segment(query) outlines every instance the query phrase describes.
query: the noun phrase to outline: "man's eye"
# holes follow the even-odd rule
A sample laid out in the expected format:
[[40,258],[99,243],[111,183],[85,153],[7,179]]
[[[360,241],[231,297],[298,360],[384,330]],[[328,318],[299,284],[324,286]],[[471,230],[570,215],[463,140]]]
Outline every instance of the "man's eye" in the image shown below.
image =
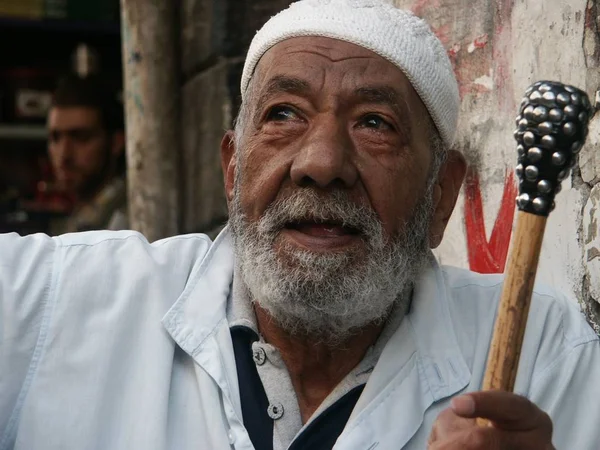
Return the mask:
[[379,116],[374,114],[369,114],[369,115],[362,117],[360,124],[367,128],[371,128],[379,130],[390,130],[394,127],[388,122]]
[[72,138],[77,141],[80,142],[84,143],[90,141],[92,137],[92,133],[87,131],[77,131],[72,133]]
[[285,106],[277,106],[272,108],[267,115],[266,120],[269,121],[281,121],[294,120],[298,118],[297,114],[296,114],[292,108]]

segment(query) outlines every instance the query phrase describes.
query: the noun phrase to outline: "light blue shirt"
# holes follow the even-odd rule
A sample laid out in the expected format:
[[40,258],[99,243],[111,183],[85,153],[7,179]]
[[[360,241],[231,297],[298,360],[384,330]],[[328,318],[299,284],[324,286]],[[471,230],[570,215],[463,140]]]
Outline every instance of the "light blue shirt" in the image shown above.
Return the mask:
[[[161,450],[165,449],[190,450],[253,449],[243,425],[235,362],[226,312],[234,265],[229,233],[226,229],[213,244],[203,235],[179,236],[150,244],[135,232],[94,232],[57,237],[0,235],[0,450],[127,449]],[[486,276],[455,268],[440,267],[432,256],[416,287],[411,310],[389,340],[337,444],[335,450],[399,449],[424,450],[434,419],[455,394],[480,389],[502,280],[501,276]],[[600,342],[576,308],[576,304],[546,286],[538,286],[534,294],[515,390],[531,399],[553,418],[556,449],[599,450],[600,444]]]

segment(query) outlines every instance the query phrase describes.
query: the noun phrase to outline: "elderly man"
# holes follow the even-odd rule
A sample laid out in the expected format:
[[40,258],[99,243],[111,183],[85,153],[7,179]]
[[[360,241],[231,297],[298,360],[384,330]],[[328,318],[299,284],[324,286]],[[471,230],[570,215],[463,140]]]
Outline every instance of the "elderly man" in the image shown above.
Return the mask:
[[[235,131],[226,135],[221,146],[231,223],[212,244],[203,236],[181,236],[150,244],[133,232],[71,234],[57,238],[4,236],[1,240],[0,449],[264,449],[553,449],[597,450],[600,440],[600,349],[598,340],[571,302],[545,286],[536,288],[516,384],[517,393],[479,392],[502,279],[438,265],[429,249],[440,244],[466,169],[462,155],[449,149],[455,132],[458,101],[456,83],[443,48],[421,20],[384,2],[361,0],[304,0],[271,19],[257,35],[250,48],[242,78],[243,104]],[[477,427],[475,417],[491,419],[494,427]]]

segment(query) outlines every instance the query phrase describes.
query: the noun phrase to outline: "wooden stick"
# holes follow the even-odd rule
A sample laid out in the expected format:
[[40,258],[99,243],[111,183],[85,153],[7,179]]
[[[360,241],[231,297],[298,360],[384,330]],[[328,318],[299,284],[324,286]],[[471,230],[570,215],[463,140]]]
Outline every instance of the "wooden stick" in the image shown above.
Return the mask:
[[[554,207],[554,198],[559,191],[561,181],[567,177],[587,136],[589,119],[593,113],[589,99],[585,92],[572,86],[552,81],[537,81],[526,90],[516,121],[517,127],[514,136],[517,142],[518,164],[514,171],[519,179],[519,195],[516,200],[519,210],[510,258],[507,265],[506,274],[492,338],[482,390],[513,391],[524,337],[547,217]],[[490,426],[488,420],[478,419],[477,423],[482,426]]]
[[[483,390],[499,389],[512,392],[514,386],[531,299],[547,217],[536,215],[519,210],[517,218],[517,224],[503,288],[487,363],[486,371],[483,383]],[[486,420],[480,419],[477,422],[481,425],[489,425]]]

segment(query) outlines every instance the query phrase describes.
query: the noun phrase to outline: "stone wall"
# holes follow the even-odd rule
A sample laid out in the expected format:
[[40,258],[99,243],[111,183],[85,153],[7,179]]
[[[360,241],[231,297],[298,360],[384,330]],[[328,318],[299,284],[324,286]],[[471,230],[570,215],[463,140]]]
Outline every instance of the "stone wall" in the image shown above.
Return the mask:
[[274,14],[289,4],[291,0],[181,0],[181,14],[182,130],[183,172],[182,176],[183,190],[183,232],[208,232],[214,234],[225,222],[227,217],[220,162],[219,147],[224,131],[230,128],[239,105],[239,84],[244,58],[250,42],[256,31]]

